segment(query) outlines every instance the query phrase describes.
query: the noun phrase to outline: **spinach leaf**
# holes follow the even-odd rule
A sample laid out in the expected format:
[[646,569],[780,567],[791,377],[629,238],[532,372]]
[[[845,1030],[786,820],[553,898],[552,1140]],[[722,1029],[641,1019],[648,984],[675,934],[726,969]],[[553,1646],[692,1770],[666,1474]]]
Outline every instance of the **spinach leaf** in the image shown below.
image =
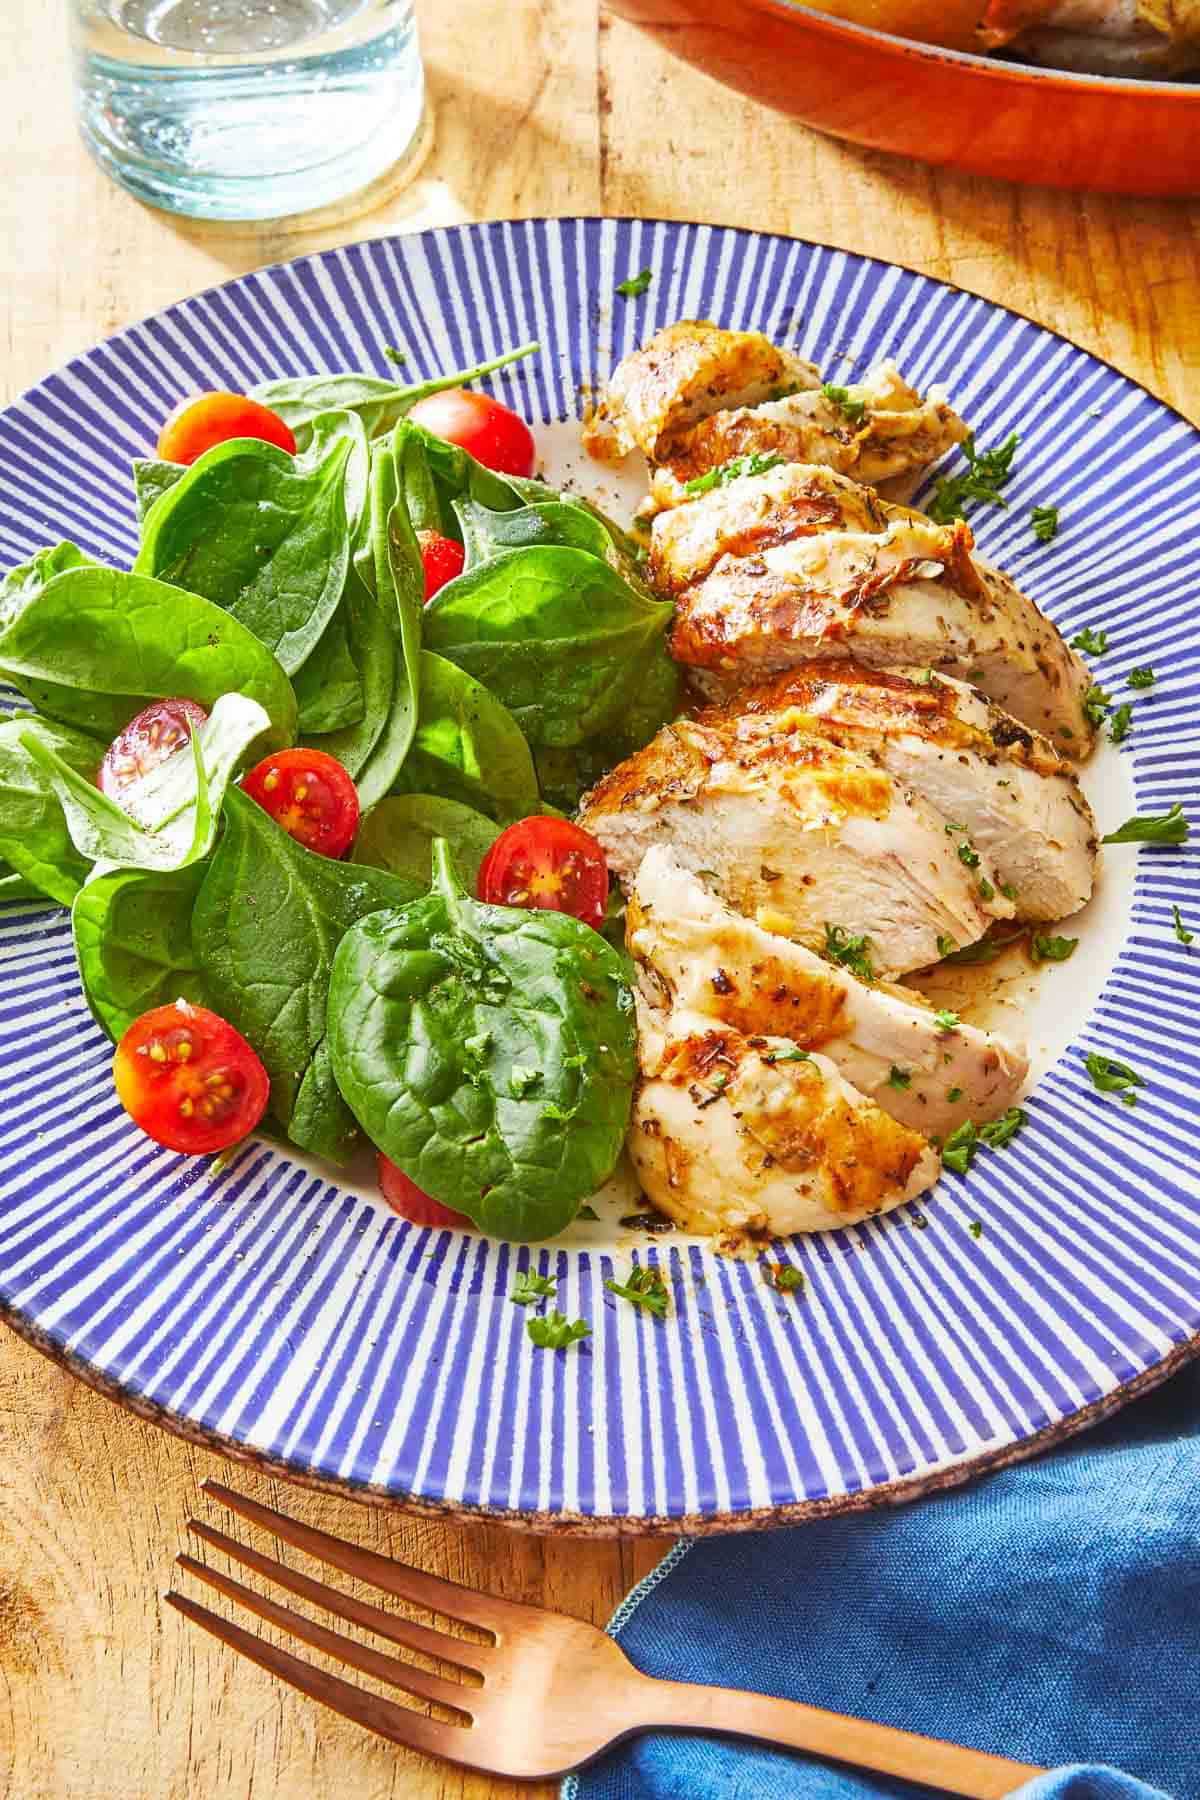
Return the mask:
[[190,744],[125,789],[119,806],[42,741],[36,730],[20,731],[19,740],[48,779],[58,797],[75,847],[90,861],[158,871],[182,868],[208,855],[214,841],[227,784],[270,723],[264,710],[254,701],[237,694],[219,697],[206,723],[192,734]]
[[503,552],[442,588],[425,611],[427,646],[462,666],[509,707],[532,745],[571,746],[619,725],[650,671],[664,656],[663,641],[673,608],[639,594],[602,560],[575,548],[543,546]]
[[63,540],[57,545],[40,549],[26,563],[10,568],[0,586],[0,631],[30,602],[54,576],[70,568],[85,566],[99,566],[71,541]]
[[343,1161],[355,1134],[353,1124],[336,1090],[312,1064],[325,1036],[327,991],[334,953],[344,932],[364,913],[404,904],[420,889],[384,871],[332,861],[302,848],[236,788],[225,796],[225,829],[204,878],[192,919],[193,945],[215,1008],[244,1034],[262,1058],[271,1080],[271,1110],[279,1123],[300,1146]]
[[34,899],[45,900],[45,894],[27,878],[0,861],[0,904]]
[[292,679],[298,707],[298,728],[301,741],[347,728],[362,721],[366,711],[364,686],[350,647],[348,614],[343,599],[312,654]]
[[191,698],[210,710],[221,694],[239,692],[263,705],[273,726],[266,749],[291,743],[295,737],[296,703],[290,683],[272,654],[237,620],[202,598],[153,579],[99,566],[69,569],[50,580],[0,632],[0,670],[44,712],[110,741],[149,700],[175,696]]
[[265,382],[250,390],[251,396],[278,413],[291,428],[301,449],[306,448],[313,420],[329,410],[351,411],[360,417],[370,438],[388,431],[420,399],[429,394],[458,387],[534,353],[540,345],[531,342],[481,364],[420,383],[402,385],[389,378],[353,373],[317,374]]
[[360,527],[369,500],[370,460],[370,444],[362,419],[355,413],[345,410],[330,410],[319,415],[312,421],[309,442],[297,462],[306,467],[319,466],[335,444],[344,443],[349,446],[344,477],[344,504],[348,528],[352,542]]
[[627,1128],[635,1067],[633,997],[617,955],[592,929],[561,913],[481,905],[467,897],[453,869],[446,844],[435,844],[432,892],[400,910],[369,914],[348,930],[335,955],[328,1010],[330,1051],[338,1086],[371,1140],[429,1194],[473,1218],[488,1234],[524,1240],[543,1238],[562,1230],[616,1164]]
[[390,702],[380,732],[356,780],[364,813],[388,792],[400,772],[416,732],[419,708],[421,619],[424,597],[424,574],[415,535],[400,497],[395,456],[389,452],[373,459],[371,475],[369,560],[365,554],[356,559],[359,573],[368,577],[393,640],[393,678]]
[[89,881],[77,895],[72,911],[73,936],[85,998],[99,1024],[115,1042],[142,1012],[181,997],[196,1005],[212,1006],[192,945],[191,924],[194,903],[206,871],[204,865],[196,864],[175,871],[116,870]]
[[316,646],[341,596],[351,551],[346,508],[346,470],[354,446],[350,436],[334,434],[330,442],[318,441],[311,462],[257,439],[236,439],[214,446],[189,467],[185,475],[162,495],[146,517],[134,572],[163,580],[209,599],[239,620],[274,653],[287,673],[297,670]]
[[459,446],[438,437],[411,421],[408,430],[415,434],[423,449],[441,506],[442,531],[456,537],[460,532],[453,504],[466,496],[494,511],[504,511],[524,504],[512,478],[492,471]]
[[[316,745],[341,761],[353,778],[360,777],[389,717],[399,667],[404,668],[402,643],[398,642],[377,594],[363,579],[356,566],[352,565],[339,611],[330,625],[334,629],[344,622],[346,651],[357,675],[362,705],[361,717],[316,738]],[[297,677],[296,691],[308,701],[311,693],[306,681],[309,669],[321,661],[322,645]],[[309,713],[306,704],[306,716],[321,717],[319,712]]]
[[607,564],[639,591],[652,598],[639,577],[635,559],[626,551],[602,517],[583,504],[560,498],[497,512],[468,497],[454,502],[466,552],[468,569],[505,550],[540,545],[559,545],[585,551]]
[[149,458],[133,460],[132,469],[136,516],[139,526],[143,525],[154,503],[186,474],[188,465]]
[[460,802],[505,823],[538,810],[540,802],[538,783],[528,743],[510,712],[490,692],[458,666],[430,652],[420,652],[420,721],[410,750],[391,791],[432,794]]
[[500,831],[498,824],[461,802],[427,794],[405,794],[382,800],[364,820],[352,853],[354,862],[387,869],[424,887],[428,884],[433,841],[440,838],[450,843],[456,866],[473,892],[480,864]]
[[[91,864],[73,845],[60,802],[45,772],[21,741],[30,735],[85,777],[94,777],[105,749],[99,742],[60,724],[28,714],[0,721],[0,856],[18,876],[55,901],[69,905],[86,879]],[[16,897],[13,889],[6,897]]]

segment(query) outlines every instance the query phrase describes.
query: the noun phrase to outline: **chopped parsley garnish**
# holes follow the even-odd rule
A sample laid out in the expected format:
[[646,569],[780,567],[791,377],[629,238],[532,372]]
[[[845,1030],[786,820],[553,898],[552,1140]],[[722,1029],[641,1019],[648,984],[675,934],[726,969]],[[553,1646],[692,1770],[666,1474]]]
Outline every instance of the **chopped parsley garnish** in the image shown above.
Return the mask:
[[1090,1051],[1085,1057],[1086,1070],[1095,1088],[1102,1093],[1118,1093],[1125,1105],[1132,1107],[1136,1105],[1136,1096],[1132,1089],[1146,1085],[1144,1079],[1126,1064],[1100,1053]]
[[1156,677],[1152,665],[1141,665],[1132,669],[1127,676],[1127,684],[1133,689],[1148,689],[1154,686]]
[[659,1317],[664,1317],[669,1307],[670,1295],[658,1266],[643,1265],[632,1268],[627,1283],[620,1283],[610,1278],[605,1280],[605,1287],[614,1294],[644,1308]]
[[385,357],[393,366],[400,367],[406,365],[407,361],[406,353],[395,347],[385,347],[384,352]]
[[875,972],[869,955],[870,939],[864,935],[850,936],[844,928],[825,922],[825,943],[821,952],[826,960],[848,969],[860,979],[872,983],[875,978]]
[[761,1060],[768,1065],[784,1062],[799,1062],[811,1060],[810,1053],[789,1040],[782,1040],[782,1047],[764,1051]]
[[779,1262],[764,1264],[764,1279],[777,1291],[785,1293],[800,1293],[805,1285],[805,1279],[801,1270],[793,1265]]
[[1031,524],[1035,535],[1041,542],[1051,542],[1056,536],[1059,529],[1059,508],[1054,505],[1040,505],[1033,508],[1031,516]]
[[631,298],[638,297],[646,293],[653,279],[652,269],[644,268],[637,274],[629,277],[617,284],[616,292],[624,298]]
[[866,403],[852,397],[847,388],[827,382],[822,384],[821,391],[822,397],[845,414],[854,424],[861,424],[866,412]]
[[556,1279],[548,1278],[530,1270],[520,1272],[509,1298],[513,1303],[524,1306],[544,1297],[553,1298],[556,1294]]
[[1026,935],[1026,927],[1016,926],[1003,935],[996,935],[993,930],[978,940],[956,951],[947,959],[960,966],[965,966],[990,963]]
[[950,1010],[939,1010],[934,1013],[935,1023],[943,1034],[951,1032],[957,1028],[961,1022],[958,1014]]
[[1173,905],[1174,933],[1179,942],[1185,945],[1189,945],[1193,942],[1195,934],[1186,928],[1183,922],[1179,906]]
[[953,1104],[957,1103],[962,1098],[963,1092],[961,1087],[956,1086],[948,1090],[946,1097],[948,1103]]
[[1018,895],[1018,890],[1015,885],[1009,882],[1004,882],[999,884],[999,891],[1007,898],[1011,901],[1015,901]]
[[954,953],[958,947],[956,941],[947,935],[939,934],[936,941],[939,956],[945,957]]
[[1113,710],[1109,721],[1111,742],[1119,744],[1129,736],[1132,725],[1132,703],[1124,702]]
[[986,877],[980,877],[978,888],[981,897],[985,902],[989,902],[994,898],[995,890],[992,884]]
[[715,1103],[723,1094],[729,1083],[729,1075],[720,1070],[713,1078],[707,1090],[703,1090],[704,1097],[700,1097],[702,1090],[696,1085],[689,1090],[697,1109],[703,1109]]
[[978,1128],[978,1138],[995,1150],[1007,1145],[1027,1121],[1027,1114],[1019,1107],[1012,1107],[1000,1118]]
[[969,839],[964,839],[957,847],[958,858],[965,866],[972,869],[978,866],[980,859],[978,853],[974,848]]
[[770,452],[752,452],[723,463],[688,481],[684,491],[689,494],[701,494],[743,477],[759,476],[782,464],[785,460],[781,454]]
[[1074,954],[1080,939],[1061,936],[1048,936],[1035,931],[1031,935],[1029,943],[1029,952],[1031,960],[1036,964],[1047,962],[1064,962]]
[[1018,434],[1012,433],[999,448],[987,451],[977,451],[973,434],[960,446],[969,468],[962,475],[939,479],[933,497],[926,508],[928,515],[938,523],[949,524],[962,517],[964,504],[972,501],[1003,506],[1007,505],[999,490],[1011,480],[1013,459],[1019,442]]
[[983,1237],[984,1229],[982,1222],[978,1220],[971,1220],[968,1225],[968,1229],[972,1237],[977,1241]]
[[1097,685],[1093,685],[1083,697],[1082,710],[1085,720],[1095,728],[1099,728],[1107,715],[1112,699],[1112,695]]
[[599,1216],[594,1207],[586,1203],[580,1207],[576,1216],[577,1220],[594,1222],[599,1220]]
[[591,1335],[591,1328],[584,1319],[569,1321],[556,1309],[546,1315],[535,1315],[527,1317],[526,1328],[528,1336],[537,1347],[557,1350],[564,1348],[581,1339]]
[[910,1087],[912,1078],[911,1071],[905,1070],[893,1064],[891,1067],[888,1079],[888,1086],[901,1091],[906,1090]]
[[1165,815],[1135,815],[1114,832],[1105,835],[1101,840],[1103,844],[1137,842],[1174,845],[1185,843],[1189,834],[1189,824],[1177,802]]
[[969,1167],[978,1141],[978,1129],[973,1121],[967,1119],[945,1141],[942,1150],[943,1164],[955,1172],[965,1174]]
[[926,668],[921,670],[914,672],[909,678],[913,684],[922,685],[931,685],[933,681],[934,671],[930,668]]
[[1071,641],[1071,647],[1090,655],[1103,655],[1108,649],[1109,637],[1107,629],[1095,630],[1087,625]]

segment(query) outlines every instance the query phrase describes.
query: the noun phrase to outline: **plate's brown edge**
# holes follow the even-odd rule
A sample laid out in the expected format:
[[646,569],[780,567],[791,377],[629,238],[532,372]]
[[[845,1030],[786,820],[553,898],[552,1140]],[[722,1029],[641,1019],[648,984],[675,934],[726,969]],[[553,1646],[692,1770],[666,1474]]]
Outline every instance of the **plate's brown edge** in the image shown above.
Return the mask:
[[[0,1324],[105,1398],[182,1439],[262,1472],[322,1494],[462,1525],[498,1524],[534,1535],[605,1539],[720,1535],[803,1524],[910,1502],[1031,1458],[1098,1424],[1169,1378],[1200,1354],[1200,1330],[1172,1348],[1160,1361],[1083,1408],[1029,1436],[945,1467],[850,1494],[729,1513],[669,1517],[533,1513],[420,1499],[366,1484],[350,1483],[268,1455],[201,1426],[128,1389],[67,1349],[0,1298]],[[907,263],[850,250],[844,245],[784,232],[762,232],[733,222],[653,218],[638,214],[538,214],[430,228],[442,232],[482,224],[512,224],[632,218],[648,224],[699,225],[744,236],[772,236],[894,267],[1007,312],[1097,362],[1153,400],[1200,435],[1200,422],[1100,353],[1032,315]],[[894,44],[953,60],[964,55],[854,28]],[[319,258],[320,251],[277,260],[255,273],[267,274],[292,262]],[[6,412],[42,384],[38,381],[0,408]],[[362,241],[366,245],[387,242],[405,233],[382,233]],[[215,283],[184,299],[199,299],[229,284]],[[840,23],[798,6],[813,22]],[[60,366],[68,369],[89,354],[85,349]],[[146,321],[141,319],[111,335],[118,338]]]
[[269,1455],[185,1418],[131,1390],[90,1365],[0,1300],[0,1323],[54,1363],[115,1404],[185,1440],[259,1472],[329,1496],[462,1526],[493,1524],[535,1535],[601,1539],[717,1536],[796,1525],[908,1503],[1028,1459],[1107,1419],[1127,1404],[1155,1388],[1200,1355],[1200,1331],[1173,1348],[1159,1362],[1079,1410],[1027,1437],[945,1467],[854,1493],[735,1512],[671,1517],[528,1512],[429,1500],[392,1492],[370,1483],[351,1483]]

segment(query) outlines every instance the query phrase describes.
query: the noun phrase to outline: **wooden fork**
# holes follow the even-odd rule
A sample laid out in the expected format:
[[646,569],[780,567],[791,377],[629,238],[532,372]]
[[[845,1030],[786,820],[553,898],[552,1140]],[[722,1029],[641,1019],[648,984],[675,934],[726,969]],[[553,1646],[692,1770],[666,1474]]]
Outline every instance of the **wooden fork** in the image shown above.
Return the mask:
[[590,1625],[544,1609],[485,1595],[335,1538],[207,1480],[203,1490],[226,1507],[306,1553],[413,1605],[487,1635],[487,1643],[472,1642],[352,1597],[276,1561],[202,1522],[189,1521],[189,1529],[208,1544],[313,1605],[469,1677],[456,1681],[361,1644],[270,1599],[184,1553],[177,1564],[262,1619],[364,1674],[458,1715],[451,1724],[380,1697],[292,1655],[176,1592],[166,1594],[167,1603],[242,1654],[318,1701],[395,1743],[466,1766],[519,1779],[550,1778],[580,1766],[632,1733],[655,1729],[683,1729],[753,1738],[870,1770],[920,1781],[969,1800],[998,1800],[1043,1771],[1028,1765],[795,1702],[734,1690],[653,1679],[636,1670],[612,1638]]

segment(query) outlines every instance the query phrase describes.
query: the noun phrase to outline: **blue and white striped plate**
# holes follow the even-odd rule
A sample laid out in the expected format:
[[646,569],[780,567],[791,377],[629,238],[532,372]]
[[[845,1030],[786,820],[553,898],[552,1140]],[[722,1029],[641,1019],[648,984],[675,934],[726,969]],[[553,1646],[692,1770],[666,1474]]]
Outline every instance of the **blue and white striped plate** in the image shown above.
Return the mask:
[[[19,1331],[101,1388],[178,1430],[300,1478],[437,1510],[507,1514],[546,1529],[738,1528],[909,1494],[1021,1453],[1096,1416],[1200,1347],[1200,959],[1173,936],[1171,906],[1200,928],[1194,850],[1112,850],[1076,957],[1045,982],[1028,1021],[1039,1075],[1019,1138],[899,1216],[784,1247],[808,1278],[803,1302],[769,1291],[759,1271],[677,1238],[637,1247],[594,1224],[537,1251],[403,1224],[368,1193],[255,1140],[222,1172],[161,1152],[131,1126],[114,1099],[107,1046],[81,1000],[64,912],[19,904],[0,914],[0,1312]],[[1152,661],[1159,678],[1122,750],[1104,749],[1087,781],[1104,824],[1180,802],[1196,816],[1200,626],[1195,597],[1200,438],[1189,424],[1111,368],[1015,314],[905,270],[789,239],[678,224],[566,219],[460,228],[356,245],[237,279],[118,334],[41,383],[0,417],[0,563],[64,535],[103,558],[127,563],[136,547],[128,467],[181,393],[320,368],[388,369],[382,348],[399,343],[419,373],[471,362],[535,335],[545,354],[495,378],[494,389],[537,423],[553,474],[580,473],[572,422],[615,359],[660,324],[690,315],[761,328],[819,362],[833,379],[888,353],[918,382],[944,381],[985,444],[1022,433],[1010,509],[977,513],[981,549],[1009,568],[1063,626],[1108,625],[1113,645],[1097,672],[1119,699],[1130,666]],[[591,1320],[592,1338],[562,1354],[534,1350],[507,1292],[528,1262],[557,1276],[561,1310]],[[659,1260],[674,1290],[674,1314],[661,1323],[605,1292],[634,1254]],[[1082,1063],[1088,1048],[1116,1054],[1146,1076],[1135,1109],[1093,1092]],[[1045,547],[1028,527],[1037,502],[1061,507],[1061,536]],[[646,296],[625,302],[615,284],[645,266],[655,273]]]

